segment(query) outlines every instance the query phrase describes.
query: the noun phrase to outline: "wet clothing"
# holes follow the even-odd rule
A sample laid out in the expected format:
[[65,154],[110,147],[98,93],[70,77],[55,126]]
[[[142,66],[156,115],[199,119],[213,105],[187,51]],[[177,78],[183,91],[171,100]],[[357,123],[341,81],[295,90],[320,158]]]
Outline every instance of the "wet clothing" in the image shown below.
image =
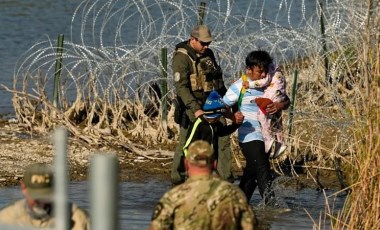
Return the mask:
[[[246,167],[244,168],[243,175],[238,186],[242,189],[246,196],[248,201],[250,200],[257,185],[258,185],[261,196],[264,197],[265,193],[269,190],[272,180],[270,173],[270,168],[269,155],[265,153],[265,147],[261,127],[258,118],[258,113],[259,109],[254,99],[263,95],[264,90],[261,88],[250,88],[246,90],[242,100],[240,109],[244,116],[244,120],[238,131],[238,141],[246,161]],[[224,103],[230,106],[235,105],[238,101],[242,85],[242,79],[239,79],[231,85],[223,99]]]
[[[188,130],[190,125],[194,123],[196,119],[194,113],[198,110],[202,109],[203,105],[209,94],[213,90],[217,91],[222,97],[226,91],[222,77],[222,73],[215,59],[214,53],[208,48],[204,54],[200,55],[196,53],[194,49],[190,46],[189,41],[185,41],[176,45],[176,51],[173,56],[172,64],[174,83],[180,107],[184,110],[179,114],[183,115],[179,121],[180,127],[179,139],[173,159],[171,178],[173,184],[178,184],[184,182],[185,178],[185,170],[182,163],[183,153],[182,149],[185,143]],[[222,179],[232,179],[231,166],[231,154],[229,136],[218,137],[218,171]],[[225,123],[225,119],[221,119],[221,123]]]
[[250,200],[257,186],[258,186],[259,192],[262,197],[267,199],[274,194],[268,194],[273,179],[270,172],[270,168],[269,155],[265,153],[265,146],[263,141],[254,140],[256,141],[252,141],[244,143],[238,143],[244,156],[246,161],[245,167],[243,171],[243,175],[240,181],[239,186],[244,192],[246,196],[248,201]]
[[[0,211],[0,224],[2,225],[21,226],[25,227],[44,228],[54,228],[54,218],[43,219],[36,219],[32,217],[29,213],[30,212],[27,206],[25,198],[7,206]],[[71,230],[86,230],[90,229],[89,218],[86,212],[78,207],[74,204],[70,204],[71,206]]]
[[238,187],[228,182],[212,176],[195,176],[189,178],[186,182],[173,188],[164,195],[156,206],[152,217],[152,221],[149,229],[211,229],[215,230],[222,229],[254,229],[256,225],[256,220],[252,209],[247,203],[245,196]]

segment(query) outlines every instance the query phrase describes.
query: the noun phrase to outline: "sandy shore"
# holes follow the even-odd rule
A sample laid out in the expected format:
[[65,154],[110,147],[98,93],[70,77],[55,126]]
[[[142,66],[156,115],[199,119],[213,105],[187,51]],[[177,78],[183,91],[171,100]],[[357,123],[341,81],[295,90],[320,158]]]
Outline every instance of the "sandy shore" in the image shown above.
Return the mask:
[[[0,121],[0,158],[1,162],[0,175],[0,186],[18,185],[20,179],[22,179],[25,167],[29,164],[39,162],[53,164],[54,160],[54,144],[52,138],[52,134],[40,135],[32,134],[26,131],[17,124],[12,124],[7,121]],[[171,158],[159,162],[153,161],[126,151],[121,149],[117,149],[101,148],[89,146],[81,141],[69,138],[68,149],[68,163],[70,180],[86,180],[88,175],[88,170],[91,160],[91,156],[97,153],[115,154],[118,156],[120,171],[120,180],[124,181],[133,180],[143,180],[153,177],[159,177],[160,179],[169,180],[171,162]]]

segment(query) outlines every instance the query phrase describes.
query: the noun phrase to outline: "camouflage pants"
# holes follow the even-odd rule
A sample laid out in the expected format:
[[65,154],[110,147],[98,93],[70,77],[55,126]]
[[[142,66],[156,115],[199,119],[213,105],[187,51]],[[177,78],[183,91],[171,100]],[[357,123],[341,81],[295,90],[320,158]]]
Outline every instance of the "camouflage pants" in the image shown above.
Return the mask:
[[[223,137],[219,137],[218,142],[218,150],[217,152],[218,156],[217,171],[221,179],[227,180],[233,182],[234,179],[231,170],[231,157],[230,138],[228,135]],[[185,144],[188,131],[188,128],[180,127],[179,140],[174,154],[171,175],[171,180],[173,184],[179,184],[184,182],[186,178],[186,173],[184,165],[184,157],[182,148]]]

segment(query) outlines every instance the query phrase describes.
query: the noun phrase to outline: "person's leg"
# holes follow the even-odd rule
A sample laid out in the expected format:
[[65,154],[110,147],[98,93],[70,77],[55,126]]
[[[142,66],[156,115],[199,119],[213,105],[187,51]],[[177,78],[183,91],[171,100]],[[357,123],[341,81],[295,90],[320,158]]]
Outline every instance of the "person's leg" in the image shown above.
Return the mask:
[[286,149],[287,147],[285,144],[283,128],[282,121],[282,119],[281,112],[278,117],[277,116],[275,120],[273,123],[273,130],[276,136],[276,141],[274,150],[274,154],[271,155],[271,157],[275,159],[282,155]]
[[269,154],[273,145],[275,140],[274,139],[272,136],[271,129],[271,119],[267,118],[260,110],[258,114],[258,119],[260,123],[265,146],[265,152]]
[[243,154],[245,158],[246,163],[245,167],[243,171],[243,175],[239,184],[239,186],[243,191],[247,197],[247,201],[249,202],[252,196],[257,185],[257,173],[255,168],[256,166],[255,160],[256,148],[260,147],[260,148],[264,149],[264,145],[262,141],[250,141],[252,142],[243,143],[239,143],[240,146]]
[[276,135],[276,141],[282,144],[284,144],[284,132],[283,128],[282,119],[281,113],[273,122],[273,130]]
[[183,146],[185,145],[186,137],[188,130],[188,129],[181,127],[180,126],[179,139],[173,158],[173,161],[171,175],[171,182],[176,185],[184,182],[186,177],[186,171],[184,165],[183,158],[184,160],[183,151]]
[[218,137],[218,154],[217,169],[219,176],[220,174],[221,179],[233,182],[234,179],[231,170],[231,163],[232,165],[231,158],[230,140],[229,136]]
[[264,147],[264,143],[261,141],[253,141],[257,143],[255,143],[255,151],[253,155],[254,155],[254,162],[253,166],[255,170],[256,180],[257,178],[257,184],[259,188],[260,195],[265,199],[269,196],[273,196],[273,194],[270,190],[270,189],[272,182],[272,177],[270,172],[270,168],[269,155],[265,153]]
[[[217,153],[218,153],[217,169],[219,176],[220,174],[221,179],[233,182],[234,180],[231,169],[231,168],[232,161],[231,156],[230,137],[229,135],[227,136],[219,137],[218,140],[218,149]],[[223,117],[220,121],[226,125],[226,121]]]
[[239,187],[244,193],[246,196],[248,204],[249,203],[257,186],[257,184],[256,179],[252,178],[244,179],[244,181],[242,184],[243,179],[242,177],[241,183],[240,181]]

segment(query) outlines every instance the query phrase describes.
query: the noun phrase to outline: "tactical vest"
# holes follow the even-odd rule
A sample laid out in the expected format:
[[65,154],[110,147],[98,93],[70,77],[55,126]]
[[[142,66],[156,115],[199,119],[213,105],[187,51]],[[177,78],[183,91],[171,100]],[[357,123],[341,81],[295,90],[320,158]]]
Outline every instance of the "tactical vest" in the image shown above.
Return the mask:
[[222,77],[217,77],[215,73],[217,73],[219,69],[215,65],[215,61],[210,56],[198,57],[192,57],[185,48],[178,48],[177,51],[184,54],[188,56],[192,63],[192,70],[190,76],[190,82],[192,91],[198,91],[209,92],[220,89],[224,86],[224,83]]

